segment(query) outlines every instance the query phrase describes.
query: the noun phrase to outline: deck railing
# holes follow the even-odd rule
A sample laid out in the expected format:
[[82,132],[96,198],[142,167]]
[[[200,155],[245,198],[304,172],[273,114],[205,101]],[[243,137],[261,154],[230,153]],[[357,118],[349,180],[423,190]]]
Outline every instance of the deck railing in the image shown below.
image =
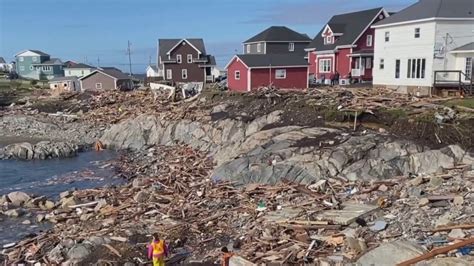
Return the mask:
[[472,95],[474,94],[473,85],[473,78],[467,76],[464,72],[457,70],[441,70],[434,72],[434,80],[433,87],[437,88],[446,87],[453,87],[457,88],[465,93]]

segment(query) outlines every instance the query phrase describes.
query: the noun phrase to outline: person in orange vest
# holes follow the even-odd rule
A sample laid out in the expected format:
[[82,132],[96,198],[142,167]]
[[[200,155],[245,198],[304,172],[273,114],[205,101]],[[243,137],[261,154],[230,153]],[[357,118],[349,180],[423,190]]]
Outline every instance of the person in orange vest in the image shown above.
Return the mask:
[[230,258],[234,255],[231,251],[230,253],[228,249],[225,245],[221,250],[223,253],[222,262],[222,266],[229,266],[229,264]]
[[148,258],[153,260],[153,266],[163,266],[165,265],[164,258],[168,256],[168,248],[164,240],[160,240],[158,235],[159,234],[155,233],[153,235],[153,239],[151,243],[148,248]]

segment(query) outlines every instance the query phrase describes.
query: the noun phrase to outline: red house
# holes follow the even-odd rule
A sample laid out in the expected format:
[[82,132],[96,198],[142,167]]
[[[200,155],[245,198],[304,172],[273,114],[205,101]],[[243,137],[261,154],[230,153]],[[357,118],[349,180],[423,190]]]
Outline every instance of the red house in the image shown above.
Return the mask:
[[291,54],[246,54],[244,55],[235,55],[230,61],[226,67],[227,71],[228,87],[230,90],[243,92],[250,91],[259,87],[273,85],[278,88],[283,89],[304,89],[308,87],[308,64],[303,56],[295,56]]
[[374,52],[374,30],[370,26],[390,15],[382,8],[361,11],[333,16],[329,21],[317,35],[305,50],[308,52],[309,70],[309,75],[314,77],[317,81],[328,83],[332,75],[338,72],[340,76],[341,83],[347,82],[350,77],[354,80],[358,80],[359,82],[372,81],[372,72]]

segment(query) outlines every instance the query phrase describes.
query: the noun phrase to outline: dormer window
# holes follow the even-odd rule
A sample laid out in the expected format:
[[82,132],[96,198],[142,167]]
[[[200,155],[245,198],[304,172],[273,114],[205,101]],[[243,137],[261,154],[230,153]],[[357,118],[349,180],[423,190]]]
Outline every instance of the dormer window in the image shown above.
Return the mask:
[[326,36],[324,40],[324,44],[332,44],[333,42],[333,37],[331,36]]
[[294,51],[295,47],[294,48],[294,43],[289,43],[289,51],[292,52]]

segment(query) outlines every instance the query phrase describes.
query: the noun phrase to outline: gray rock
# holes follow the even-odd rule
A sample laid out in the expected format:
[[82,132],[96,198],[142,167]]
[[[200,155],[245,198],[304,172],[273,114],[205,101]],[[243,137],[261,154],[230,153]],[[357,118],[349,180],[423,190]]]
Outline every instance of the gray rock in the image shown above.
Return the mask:
[[12,158],[24,160],[41,159],[60,158],[64,158],[76,156],[78,150],[78,146],[70,143],[62,142],[41,141],[36,144],[25,143],[21,143],[11,144],[1,149],[0,148],[0,153],[6,158]]
[[11,209],[13,210],[8,210],[4,212],[5,215],[9,217],[13,217],[14,218],[22,216],[25,212],[21,209]]
[[364,265],[391,266],[404,261],[423,254],[425,252],[422,247],[412,243],[405,241],[397,241],[395,242],[385,243],[361,256],[357,261],[357,265]]
[[6,195],[2,195],[0,198],[0,205],[4,205],[5,203],[9,202],[9,200]]
[[13,205],[18,207],[19,206],[23,205],[23,204],[31,199],[31,198],[29,195],[25,193],[20,191],[15,191],[17,192],[12,192],[7,195],[9,200]]
[[453,239],[463,239],[466,235],[463,231],[462,229],[454,229],[448,234],[448,238],[449,237]]
[[91,253],[91,246],[86,244],[75,244],[67,253],[67,257],[71,260],[78,262],[82,261],[83,260],[88,257]]
[[59,264],[65,260],[64,257],[64,252],[63,252],[65,248],[63,245],[59,244],[58,243],[52,250],[48,252],[47,256],[49,260],[49,261],[54,263]]
[[149,195],[148,193],[144,191],[139,191],[141,192],[136,193],[134,197],[134,200],[139,203],[141,203],[145,202],[149,199]]

